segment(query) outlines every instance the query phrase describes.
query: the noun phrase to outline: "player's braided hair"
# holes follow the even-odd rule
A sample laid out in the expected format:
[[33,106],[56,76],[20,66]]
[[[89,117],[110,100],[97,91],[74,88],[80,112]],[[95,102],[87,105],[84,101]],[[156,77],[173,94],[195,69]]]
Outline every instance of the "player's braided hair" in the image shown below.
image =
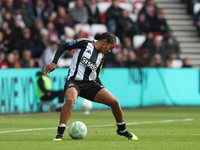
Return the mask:
[[108,43],[116,43],[116,38],[114,34],[110,32],[105,32],[101,34],[97,33],[94,37],[95,40],[98,40],[107,39]]

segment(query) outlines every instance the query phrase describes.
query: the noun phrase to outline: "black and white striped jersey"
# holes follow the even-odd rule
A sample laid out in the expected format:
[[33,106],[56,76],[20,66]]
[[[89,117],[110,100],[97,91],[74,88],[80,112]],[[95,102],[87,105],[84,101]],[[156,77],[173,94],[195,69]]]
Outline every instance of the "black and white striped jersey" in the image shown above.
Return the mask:
[[93,40],[85,39],[81,38],[83,39],[78,39],[64,44],[59,47],[55,55],[53,62],[56,63],[57,63],[58,59],[64,51],[65,50],[69,50],[76,49],[76,50],[73,56],[71,64],[69,70],[67,80],[74,79],[74,80],[85,81],[96,81],[98,78],[98,76],[104,60],[104,54],[103,54],[94,47],[94,42]]

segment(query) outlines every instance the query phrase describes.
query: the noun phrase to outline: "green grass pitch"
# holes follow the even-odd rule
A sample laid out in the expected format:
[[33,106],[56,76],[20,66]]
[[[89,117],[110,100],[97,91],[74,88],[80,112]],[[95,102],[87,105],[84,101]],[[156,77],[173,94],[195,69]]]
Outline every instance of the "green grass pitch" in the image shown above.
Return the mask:
[[[88,129],[87,136],[81,140],[72,140],[68,134],[68,129],[66,129],[63,140],[59,142],[51,140],[55,137],[60,114],[59,113],[49,114],[36,114],[12,116],[8,116],[0,117],[0,150],[77,150],[128,150],[132,149],[143,150],[200,150],[200,107],[177,107],[175,108],[148,108],[123,110],[125,119],[128,124],[126,129],[138,136],[139,140],[135,141],[129,140],[116,134],[116,130],[115,121],[110,110],[102,111],[92,111],[90,115],[85,115],[81,112],[73,112],[68,122],[68,126],[74,121],[81,121],[85,123]],[[30,128],[30,131],[25,130]]]

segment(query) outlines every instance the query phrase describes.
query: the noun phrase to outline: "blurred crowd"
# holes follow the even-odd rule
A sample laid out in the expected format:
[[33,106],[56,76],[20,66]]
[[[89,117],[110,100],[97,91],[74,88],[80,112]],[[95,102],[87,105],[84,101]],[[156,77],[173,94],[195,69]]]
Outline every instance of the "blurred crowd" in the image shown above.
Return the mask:
[[[118,39],[118,43],[111,53],[107,54],[104,67],[177,67],[191,67],[189,58],[182,60],[179,58],[180,50],[179,44],[174,35],[172,30],[165,20],[162,9],[158,8],[155,4],[153,0],[148,0],[144,1],[140,0],[134,0],[134,2],[122,0],[101,1],[103,0],[78,0],[74,1],[74,6],[70,8],[70,1],[66,0],[0,0],[0,68],[22,68],[43,67],[51,62],[57,49],[60,44],[79,38],[94,38],[88,32],[81,30],[76,31],[76,26],[79,24],[86,24],[90,25],[95,24],[102,24],[106,26],[107,31],[115,33]],[[58,64],[58,67],[69,67],[74,51],[66,51],[61,57]],[[143,35],[145,38],[144,42],[136,48],[133,38],[137,35]],[[103,2],[112,3],[104,13],[101,13],[97,4]],[[128,3],[133,6],[132,12],[121,8],[118,3]],[[134,7],[135,1],[143,5],[139,10]],[[137,18],[134,20],[131,14],[136,14]]]
[[[188,13],[194,16],[194,21],[195,21],[199,36],[200,36],[200,0],[188,0],[187,4],[188,2]],[[197,10],[194,10],[195,6],[195,5],[199,5]]]

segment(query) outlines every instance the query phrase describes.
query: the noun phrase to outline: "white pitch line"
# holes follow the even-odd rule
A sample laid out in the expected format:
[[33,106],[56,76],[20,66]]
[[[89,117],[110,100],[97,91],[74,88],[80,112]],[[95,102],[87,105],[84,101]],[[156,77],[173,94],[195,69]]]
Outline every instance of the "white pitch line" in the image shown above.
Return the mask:
[[[159,123],[163,123],[178,122],[192,121],[195,119],[191,118],[187,118],[185,119],[170,120],[156,121],[140,122],[126,123],[126,125],[131,125],[146,124],[150,124]],[[20,132],[33,131],[37,130],[35,131],[40,130],[46,130],[57,129],[57,127],[53,127],[55,128],[42,128],[28,129],[20,130],[4,131],[0,131],[0,135],[2,133],[7,133]],[[114,126],[117,124],[108,124],[104,125],[91,125],[86,127],[105,127],[110,126]]]

